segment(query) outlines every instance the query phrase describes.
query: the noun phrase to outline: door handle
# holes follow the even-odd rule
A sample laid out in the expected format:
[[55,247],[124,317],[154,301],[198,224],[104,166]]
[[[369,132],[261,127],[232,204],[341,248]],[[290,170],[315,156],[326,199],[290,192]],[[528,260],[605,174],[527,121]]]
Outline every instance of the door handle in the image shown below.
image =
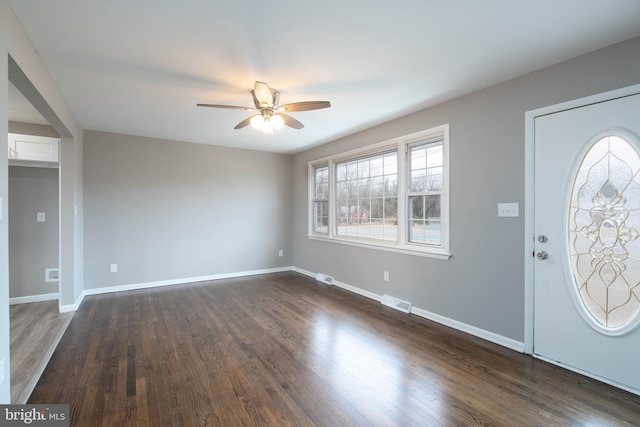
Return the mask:
[[539,251],[536,255],[536,257],[540,260],[546,260],[548,257],[548,253],[545,251]]

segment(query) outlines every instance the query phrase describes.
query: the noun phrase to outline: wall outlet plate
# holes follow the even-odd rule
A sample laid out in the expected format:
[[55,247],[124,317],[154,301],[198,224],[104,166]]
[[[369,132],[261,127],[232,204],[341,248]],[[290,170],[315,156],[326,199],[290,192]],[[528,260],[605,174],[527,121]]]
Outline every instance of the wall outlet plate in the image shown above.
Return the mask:
[[45,270],[45,281],[46,283],[53,282],[58,282],[59,280],[59,269],[57,268],[48,268],[46,269]]
[[519,217],[519,203],[498,203],[498,217]]

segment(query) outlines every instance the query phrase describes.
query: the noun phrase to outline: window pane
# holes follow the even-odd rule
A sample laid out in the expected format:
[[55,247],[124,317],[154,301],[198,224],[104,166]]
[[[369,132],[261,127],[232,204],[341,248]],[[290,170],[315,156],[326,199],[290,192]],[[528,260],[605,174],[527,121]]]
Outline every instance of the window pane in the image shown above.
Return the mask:
[[393,219],[397,222],[397,198],[386,198],[385,200],[384,211],[384,217],[388,219]]
[[397,175],[389,175],[391,176],[386,176],[384,177],[385,185],[385,197],[397,197],[398,193],[397,182]]
[[411,162],[412,170],[422,169],[426,169],[426,146],[418,146],[411,149]]
[[374,177],[378,177],[383,175],[383,159],[382,155],[371,159],[370,168],[370,176]]
[[409,174],[408,223],[409,242],[430,245],[441,245],[441,193],[444,187],[444,154],[442,141],[433,141],[410,147],[409,164]]
[[425,191],[427,187],[426,182],[426,174],[424,170],[411,171],[411,175],[410,192],[418,192]]
[[313,230],[314,232],[323,233],[328,233],[328,201],[314,201],[314,209]]
[[376,177],[371,179],[371,196],[374,197],[382,197],[384,194],[384,178],[382,177]]
[[315,168],[315,199],[327,199],[329,196],[329,188],[328,171],[328,167]]
[[358,197],[361,198],[368,198],[370,195],[370,180],[368,179],[360,179],[357,181],[358,191]]
[[443,184],[443,170],[440,166],[435,168],[431,168],[427,169],[427,175],[425,181],[425,191],[441,191]]
[[369,173],[369,160],[368,158],[366,159],[362,159],[358,160],[358,177],[361,178],[367,178],[370,176]]
[[426,167],[430,168],[437,166],[443,166],[443,148],[441,143],[436,144],[430,144],[427,149],[426,154],[427,152],[427,162]]
[[414,146],[410,148],[410,182],[409,191],[413,192],[434,191],[442,190],[444,169],[443,168],[443,151],[442,142],[438,142]]
[[[370,239],[397,240],[397,152],[392,152],[367,157],[356,160],[344,162],[337,165],[337,177],[342,180],[336,182],[336,209],[337,219],[336,234],[343,236],[350,236]],[[393,216],[388,216],[389,211]]]
[[380,198],[372,198],[371,200],[371,204],[370,215],[373,220],[382,219],[384,216],[384,199]]
[[426,196],[413,196],[409,197],[409,241],[413,243],[419,243],[435,245],[439,245],[441,241],[441,218],[440,214],[441,210],[441,195],[428,195]]
[[329,173],[328,166],[316,168],[314,172],[315,176],[314,182],[315,180],[313,207],[313,231],[320,233],[328,233],[328,226],[329,216],[328,209],[329,187]]
[[387,153],[384,157],[384,173],[386,176],[393,175],[397,175],[397,170],[398,166],[397,161],[397,153],[393,152],[394,153]]

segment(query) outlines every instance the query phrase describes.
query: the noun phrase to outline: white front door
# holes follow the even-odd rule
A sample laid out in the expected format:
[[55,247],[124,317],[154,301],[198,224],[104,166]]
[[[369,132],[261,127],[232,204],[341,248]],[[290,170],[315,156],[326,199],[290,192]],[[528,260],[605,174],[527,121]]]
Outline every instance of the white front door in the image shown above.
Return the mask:
[[640,93],[607,101],[542,116],[535,118],[534,226],[535,232],[533,352],[539,357],[640,394],[640,252]]

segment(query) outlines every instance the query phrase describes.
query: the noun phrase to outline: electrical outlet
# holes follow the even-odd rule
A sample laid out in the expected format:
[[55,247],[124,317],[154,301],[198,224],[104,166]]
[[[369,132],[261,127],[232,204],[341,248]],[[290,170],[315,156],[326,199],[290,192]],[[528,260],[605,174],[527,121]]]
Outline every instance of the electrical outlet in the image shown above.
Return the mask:
[[110,272],[113,273],[117,272],[118,271],[118,267],[117,264],[110,264]]
[[279,250],[278,255],[279,257],[283,257],[283,250]]
[[384,281],[389,281],[389,273],[388,271],[384,271],[383,274]]

